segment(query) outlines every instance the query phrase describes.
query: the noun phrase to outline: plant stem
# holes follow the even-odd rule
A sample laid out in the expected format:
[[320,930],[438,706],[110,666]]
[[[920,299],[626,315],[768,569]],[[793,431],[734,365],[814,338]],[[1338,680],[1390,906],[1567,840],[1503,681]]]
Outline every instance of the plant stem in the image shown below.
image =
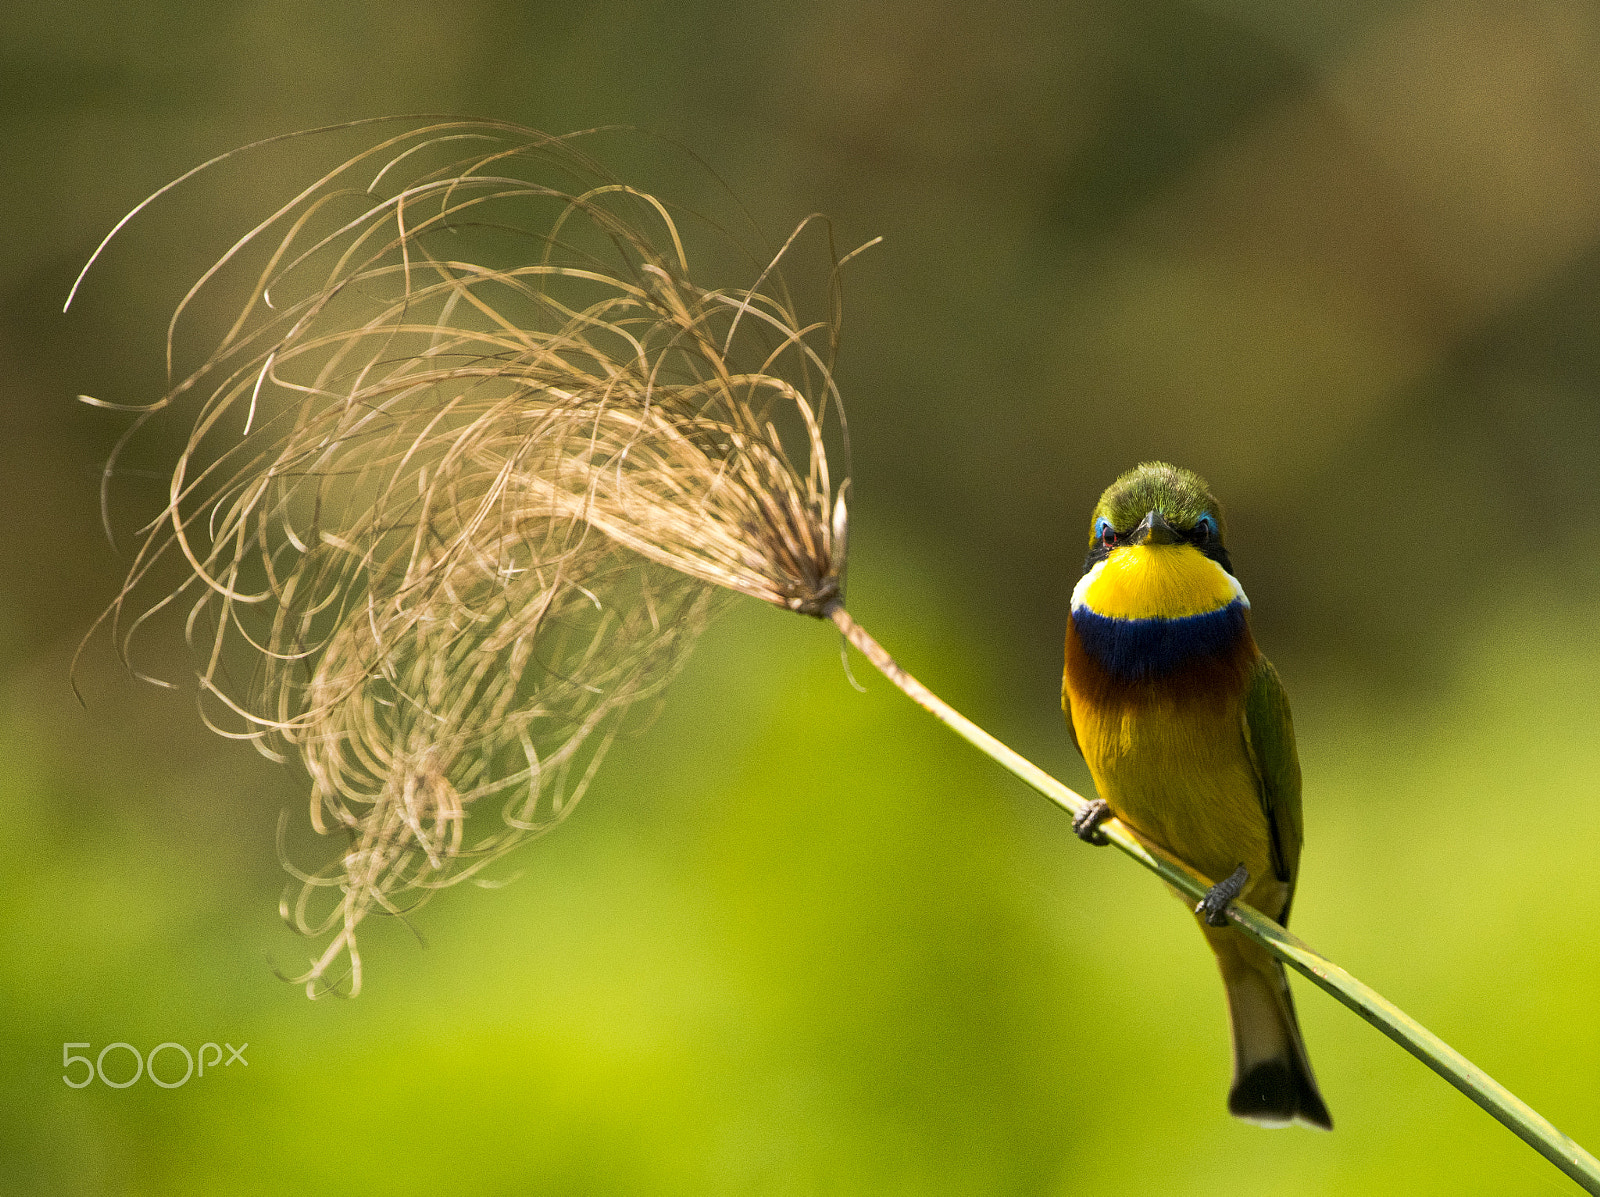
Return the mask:
[[[1369,987],[1250,906],[1236,900],[1227,910],[1228,917],[1239,929],[1378,1028],[1468,1096],[1591,1194],[1600,1194],[1600,1161],[1433,1033]],[[1076,814],[1089,804],[1085,799],[960,714],[900,667],[886,651],[838,604],[824,613],[868,660],[907,696],[964,739],[1060,807]],[[1127,825],[1112,817],[1099,827],[1113,844],[1196,901],[1210,889],[1210,882],[1162,849],[1143,840]]]

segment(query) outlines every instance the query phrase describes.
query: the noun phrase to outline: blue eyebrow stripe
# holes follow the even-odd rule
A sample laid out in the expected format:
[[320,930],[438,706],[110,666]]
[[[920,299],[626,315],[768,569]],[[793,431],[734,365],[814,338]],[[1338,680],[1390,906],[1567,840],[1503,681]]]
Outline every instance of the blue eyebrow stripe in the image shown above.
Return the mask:
[[1086,653],[1117,680],[1138,681],[1162,677],[1201,657],[1222,655],[1234,647],[1247,628],[1244,604],[1238,598],[1222,609],[1199,615],[1177,618],[1120,619],[1102,616],[1082,606],[1070,612],[1074,627]]

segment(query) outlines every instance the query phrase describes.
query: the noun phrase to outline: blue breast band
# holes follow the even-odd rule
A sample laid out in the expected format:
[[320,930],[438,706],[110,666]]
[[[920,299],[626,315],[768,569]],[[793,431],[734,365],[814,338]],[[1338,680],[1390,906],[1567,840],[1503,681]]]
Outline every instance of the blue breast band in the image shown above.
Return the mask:
[[1201,657],[1220,655],[1231,649],[1246,630],[1245,604],[1236,599],[1225,607],[1205,614],[1178,618],[1119,619],[1103,616],[1081,606],[1070,613],[1074,627],[1087,654],[1120,681],[1136,681],[1161,677]]

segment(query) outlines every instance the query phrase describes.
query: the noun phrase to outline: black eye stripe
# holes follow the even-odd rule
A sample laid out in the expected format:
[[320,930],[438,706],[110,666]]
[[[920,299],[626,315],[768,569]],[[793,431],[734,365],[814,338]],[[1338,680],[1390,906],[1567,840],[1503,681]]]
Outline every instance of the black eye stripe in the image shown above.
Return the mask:
[[[1188,532],[1182,534],[1186,543],[1190,543],[1202,554],[1215,561],[1231,576],[1236,576],[1229,553],[1217,537],[1209,535],[1205,523],[1201,520]],[[1106,559],[1114,548],[1119,547],[1126,533],[1116,531],[1113,527],[1114,542],[1107,544],[1100,534],[1095,537],[1083,565],[1083,573],[1087,573],[1098,563]]]

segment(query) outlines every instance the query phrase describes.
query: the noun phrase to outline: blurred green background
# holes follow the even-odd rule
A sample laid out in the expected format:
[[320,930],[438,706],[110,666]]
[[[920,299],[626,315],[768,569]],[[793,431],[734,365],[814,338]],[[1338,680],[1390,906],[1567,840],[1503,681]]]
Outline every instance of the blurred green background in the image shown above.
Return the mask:
[[[1600,735],[1600,20],[1592,3],[1089,0],[1047,4],[499,3],[69,3],[9,13],[0,41],[0,164],[13,213],[0,258],[0,818],[10,835],[0,912],[0,1191],[23,1193],[1075,1194],[1560,1193],[1573,1188],[1496,1123],[1317,990],[1297,988],[1305,1032],[1338,1131],[1262,1131],[1226,1117],[1226,1013],[1213,965],[1187,915],[1140,869],[1078,845],[1062,816],[964,747],[874,676],[853,691],[828,628],[743,602],[711,629],[653,729],[621,746],[567,826],[518,853],[507,889],[450,891],[406,926],[368,924],[366,993],[312,1004],[272,973],[302,967],[307,949],[277,922],[276,820],[305,817],[298,778],[200,729],[191,698],[136,683],[96,641],[74,701],[67,663],[125,567],[98,527],[98,471],[125,420],[73,402],[78,393],[138,404],[161,392],[164,320],[188,283],[262,207],[310,180],[292,154],[266,155],[176,193],[129,230],[65,317],[66,288],[103,233],[144,195],[211,154],[272,133],[394,111],[488,115],[555,131],[629,122],[682,141],[710,162],[774,239],[812,210],[831,214],[844,247],[885,236],[849,273],[841,378],[855,440],[851,608],[907,666],[969,715],[1074,784],[1088,786],[1058,714],[1059,641],[1092,500],[1119,470],[1153,456],[1197,468],[1222,494],[1258,633],[1296,699],[1309,829],[1295,930],[1420,1018],[1591,1149],[1600,1148]],[[248,1042],[247,1060],[174,1089],[64,1085],[62,1044]]]

